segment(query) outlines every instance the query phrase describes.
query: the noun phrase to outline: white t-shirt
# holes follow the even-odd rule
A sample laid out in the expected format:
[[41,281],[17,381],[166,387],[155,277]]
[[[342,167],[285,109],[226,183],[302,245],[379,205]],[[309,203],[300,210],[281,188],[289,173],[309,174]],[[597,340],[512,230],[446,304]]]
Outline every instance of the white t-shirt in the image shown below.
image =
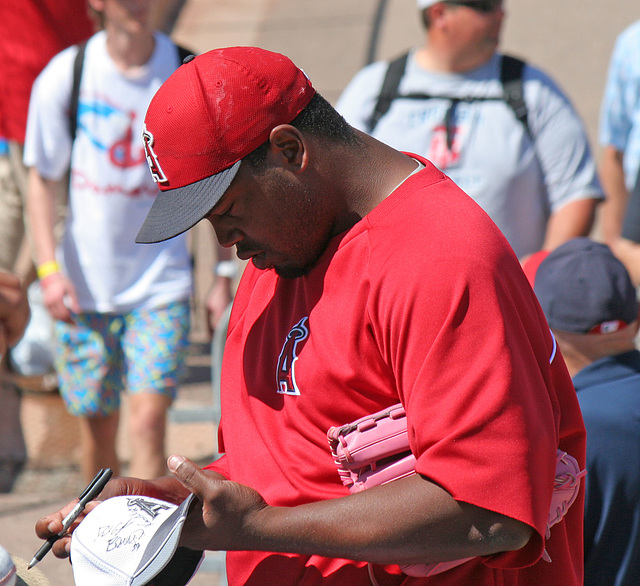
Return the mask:
[[[452,146],[448,149],[444,121],[451,99],[396,99],[372,132],[373,136],[395,148],[425,156],[448,175],[488,213],[505,235],[519,257],[538,251],[542,247],[549,215],[568,202],[584,198],[603,198],[583,125],[568,100],[547,76],[535,68],[525,66],[523,76],[529,126],[535,139],[535,146],[510,107],[502,100],[459,102],[455,110],[452,128]],[[497,54],[485,65],[464,74],[446,74],[427,71],[418,65],[413,50],[398,89],[400,94],[418,93],[465,98],[470,96],[501,97],[500,69],[501,56]],[[353,126],[365,131],[377,100],[388,63],[380,61],[362,69],[348,85],[337,103],[337,109]]]
[[72,83],[72,69],[77,47],[70,47],[53,58],[37,79],[33,87],[28,118],[24,159],[26,165],[35,167],[44,178],[55,180],[63,178],[71,163],[72,170],[67,225],[58,253],[59,259],[74,284],[82,310],[119,313],[138,308],[158,307],[167,303],[188,298],[192,284],[190,260],[184,235],[160,244],[136,244],[134,240],[158,191],[148,169],[141,137],[144,116],[152,96],[179,64],[177,49],[166,35],[155,34],[156,47],[150,61],[129,76],[118,70],[107,52],[105,32],[93,36],[87,44],[79,95],[77,136],[72,150],[68,114]]

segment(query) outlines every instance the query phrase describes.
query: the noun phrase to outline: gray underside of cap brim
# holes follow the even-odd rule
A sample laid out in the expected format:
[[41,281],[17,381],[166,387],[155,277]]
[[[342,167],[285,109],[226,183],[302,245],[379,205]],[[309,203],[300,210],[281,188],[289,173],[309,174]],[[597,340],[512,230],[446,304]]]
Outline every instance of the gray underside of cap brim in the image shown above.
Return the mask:
[[240,160],[231,167],[221,172],[181,188],[159,192],[135,240],[136,243],[155,243],[164,241],[179,235],[191,228],[206,216],[226,191],[240,167]]
[[162,523],[157,529],[146,547],[139,564],[133,576],[132,586],[145,585],[167,565],[176,551],[180,535],[190,506],[195,495],[190,494]]

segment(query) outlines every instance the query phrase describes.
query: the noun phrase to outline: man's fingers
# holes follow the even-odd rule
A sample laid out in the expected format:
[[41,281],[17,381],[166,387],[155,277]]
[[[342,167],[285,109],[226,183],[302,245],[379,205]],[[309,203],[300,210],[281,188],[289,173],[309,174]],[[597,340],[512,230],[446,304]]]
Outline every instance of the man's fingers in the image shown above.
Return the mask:
[[62,530],[62,517],[57,515],[49,515],[41,518],[36,522],[35,531],[37,536],[41,539],[47,539]]
[[[63,520],[66,516],[74,507],[77,503],[77,500],[70,503],[56,513],[43,517],[36,522],[35,532],[39,538],[46,540],[55,535],[59,534],[63,529]],[[75,529],[89,512],[100,503],[97,501],[91,501],[85,508],[83,512],[71,525],[63,537],[54,543],[51,551],[57,558],[67,558],[69,555],[71,540],[71,535]]]
[[52,536],[58,534],[63,528],[63,520],[68,513],[73,509],[78,502],[77,498],[76,500],[70,502],[61,509],[53,514],[47,515],[39,519],[36,523],[35,530],[38,537],[42,539],[47,539]]

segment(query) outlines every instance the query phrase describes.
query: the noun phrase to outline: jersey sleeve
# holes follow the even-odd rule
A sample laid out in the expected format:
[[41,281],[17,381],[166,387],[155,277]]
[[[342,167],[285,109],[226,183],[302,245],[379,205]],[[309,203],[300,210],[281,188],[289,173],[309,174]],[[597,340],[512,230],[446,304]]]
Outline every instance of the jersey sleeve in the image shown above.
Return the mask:
[[218,473],[222,475],[227,479],[230,479],[231,475],[229,470],[228,463],[226,455],[222,455],[222,456],[213,462],[204,467],[204,470],[210,470]]
[[73,61],[77,52],[77,47],[71,47],[54,57],[40,74],[33,85],[29,107],[24,152],[24,162],[26,166],[35,167],[41,176],[47,179],[56,180],[62,179],[69,168],[72,145],[69,128],[69,109],[71,94]]
[[[392,366],[401,399],[407,411],[410,443],[417,460],[416,470],[448,491],[455,499],[514,518],[536,529],[528,546],[503,560],[508,567],[531,564],[541,555],[555,472],[555,458],[559,440],[559,404],[549,365],[554,353],[550,331],[515,256],[489,225],[487,216],[476,214],[443,219],[443,224],[464,226],[464,230],[438,230],[436,234],[413,238],[403,235],[406,244],[381,267],[371,267],[372,272],[385,271],[387,277],[374,297],[382,322],[374,326],[383,352]],[[440,210],[433,208],[434,216],[441,217]],[[483,254],[473,253],[480,245]],[[561,389],[574,394],[572,387]]]
[[555,83],[545,74],[534,68],[527,66],[524,73],[525,95],[529,113],[529,121],[535,143],[535,151],[542,169],[550,207],[551,214],[567,203],[580,199],[603,199],[603,192],[598,179],[596,162],[592,154],[584,124],[569,100]]

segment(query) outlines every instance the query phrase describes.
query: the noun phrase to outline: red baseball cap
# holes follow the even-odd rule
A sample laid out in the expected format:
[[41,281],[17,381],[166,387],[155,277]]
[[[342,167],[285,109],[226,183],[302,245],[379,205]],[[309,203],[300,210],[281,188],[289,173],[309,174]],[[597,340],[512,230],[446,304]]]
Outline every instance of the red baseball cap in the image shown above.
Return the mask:
[[287,56],[253,47],[233,47],[213,50],[196,57],[180,66],[156,92],[147,110],[143,132],[146,155],[152,175],[160,190],[136,238],[137,243],[151,243],[163,241],[183,233],[205,217],[226,191],[236,174],[243,158],[264,143],[275,126],[291,122],[311,101],[315,91],[306,75]]

